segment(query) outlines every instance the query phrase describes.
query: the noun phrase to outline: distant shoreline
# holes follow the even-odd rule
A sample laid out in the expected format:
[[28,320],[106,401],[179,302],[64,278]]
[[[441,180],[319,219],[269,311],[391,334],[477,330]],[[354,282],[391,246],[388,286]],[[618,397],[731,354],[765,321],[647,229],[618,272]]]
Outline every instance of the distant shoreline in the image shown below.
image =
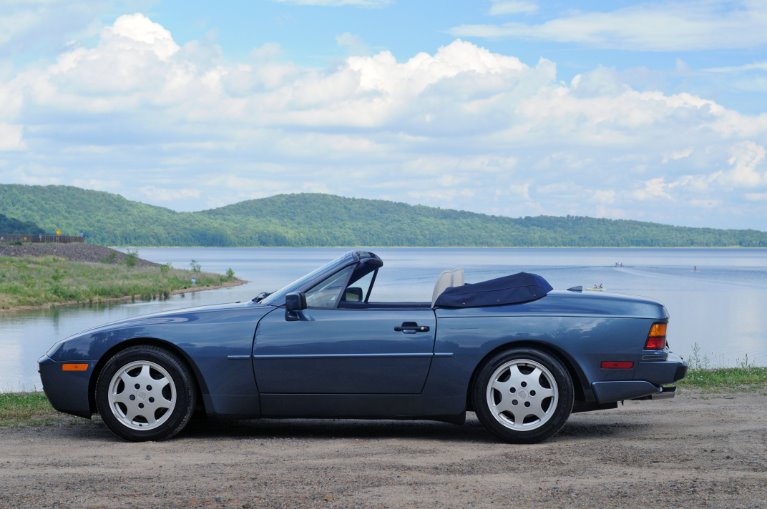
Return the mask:
[[[18,306],[7,308],[0,308],[0,315],[18,313],[28,311],[56,309],[63,308],[122,303],[138,301],[144,301],[149,302],[156,299],[143,299],[141,295],[127,295],[127,296],[104,298],[94,302],[72,301],[49,303],[45,303],[37,305],[30,305]],[[169,295],[183,295],[187,293],[195,293],[205,291],[209,291],[239,286],[248,283],[248,281],[238,279],[235,281],[227,282],[219,285],[205,286],[196,286],[189,288],[171,291]]]
[[238,286],[247,282],[235,277],[231,270],[225,275],[202,272],[199,267],[192,270],[177,269],[139,258],[136,251],[123,252],[105,247],[86,244],[29,243],[25,244],[0,244],[0,310],[0,314],[65,307],[143,300],[164,300],[174,295]]

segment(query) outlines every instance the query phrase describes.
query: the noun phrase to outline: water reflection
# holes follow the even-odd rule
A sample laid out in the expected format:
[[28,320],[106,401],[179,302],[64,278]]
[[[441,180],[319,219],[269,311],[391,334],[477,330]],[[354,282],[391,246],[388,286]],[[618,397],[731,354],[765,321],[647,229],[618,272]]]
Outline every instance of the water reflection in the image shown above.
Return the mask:
[[[378,278],[373,296],[377,300],[430,300],[433,285],[440,271],[463,266],[468,283],[523,270],[540,273],[558,289],[581,285],[587,287],[601,283],[608,291],[648,297],[663,302],[671,313],[669,340],[673,349],[689,355],[695,342],[714,365],[731,365],[745,357],[759,365],[767,365],[767,315],[763,311],[767,295],[767,251],[756,249],[480,249],[383,248],[375,250],[386,262]],[[41,387],[35,361],[57,340],[101,324],[163,310],[219,303],[248,300],[261,291],[274,290],[346,251],[341,248],[295,249],[290,248],[138,248],[140,256],[159,263],[171,263],[174,267],[185,268],[195,259],[204,270],[223,273],[229,268],[249,283],[240,287],[174,296],[166,301],[141,302],[32,311],[0,315],[0,391],[27,390]]]

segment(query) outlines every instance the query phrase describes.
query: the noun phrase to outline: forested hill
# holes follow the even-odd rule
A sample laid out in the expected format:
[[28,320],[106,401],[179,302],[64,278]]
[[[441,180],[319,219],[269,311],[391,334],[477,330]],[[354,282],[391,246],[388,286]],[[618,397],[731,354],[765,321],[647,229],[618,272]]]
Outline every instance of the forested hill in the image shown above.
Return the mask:
[[89,242],[108,245],[249,246],[575,246],[649,247],[724,246],[767,247],[767,233],[753,230],[724,230],[667,226],[653,223],[580,217],[539,217],[510,218],[376,200],[346,198],[322,194],[292,194],[247,201],[215,209],[197,212],[179,212],[128,200],[119,195],[64,186],[0,185],[0,213],[12,219],[38,225],[48,233],[60,228],[65,235],[84,233]]
[[39,234],[45,232],[35,224],[30,222],[20,221],[16,219],[9,218],[2,214],[0,214],[0,235],[5,234]]

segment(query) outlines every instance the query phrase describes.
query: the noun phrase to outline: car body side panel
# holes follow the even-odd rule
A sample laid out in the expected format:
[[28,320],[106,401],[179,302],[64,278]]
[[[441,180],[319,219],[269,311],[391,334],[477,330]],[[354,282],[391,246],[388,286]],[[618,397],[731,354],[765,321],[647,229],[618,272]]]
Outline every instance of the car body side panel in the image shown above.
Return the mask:
[[[310,309],[302,310],[299,320],[286,320],[284,310],[277,309],[265,317],[259,324],[254,345],[254,368],[260,391],[265,394],[418,394],[422,391],[431,364],[436,325],[433,309],[384,308],[380,309]],[[406,322],[424,326],[426,331],[409,333],[394,330]]]
[[[209,414],[230,416],[247,415],[256,417],[259,413],[259,400],[251,360],[253,337],[258,321],[274,307],[246,304],[184,310],[130,320],[94,329],[64,342],[58,349],[53,348],[49,358],[41,366],[41,376],[45,390],[56,408],[82,415],[95,409],[83,406],[88,400],[87,388],[92,387],[105,354],[124,345],[145,341],[168,345],[170,349],[180,353],[190,365],[198,380],[206,410]],[[60,366],[62,362],[86,362],[91,365],[87,373],[88,383],[75,373],[61,371]],[[56,387],[60,384],[69,388],[66,393],[60,392]]]

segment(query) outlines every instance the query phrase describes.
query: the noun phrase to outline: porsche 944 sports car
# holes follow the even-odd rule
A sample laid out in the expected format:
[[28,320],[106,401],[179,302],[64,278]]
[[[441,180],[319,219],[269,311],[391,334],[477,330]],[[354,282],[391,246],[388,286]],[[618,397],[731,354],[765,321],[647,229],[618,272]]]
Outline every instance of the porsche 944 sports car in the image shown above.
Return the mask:
[[383,260],[371,252],[352,251],[273,293],[248,302],[175,311],[127,320],[90,330],[56,343],[38,362],[45,392],[55,409],[88,418],[97,411],[112,433],[132,441],[167,439],[183,429],[196,410],[208,416],[231,418],[348,418],[427,419],[463,423],[467,411],[473,411],[488,430],[507,442],[528,443],[544,440],[561,429],[572,412],[614,408],[620,400],[673,397],[674,387],[666,386],[684,377],[687,367],[666,345],[667,310],[655,301],[574,290],[556,291],[539,275],[522,273],[473,284],[463,284],[462,270],[444,271],[437,281],[431,302],[377,302],[370,299]]

